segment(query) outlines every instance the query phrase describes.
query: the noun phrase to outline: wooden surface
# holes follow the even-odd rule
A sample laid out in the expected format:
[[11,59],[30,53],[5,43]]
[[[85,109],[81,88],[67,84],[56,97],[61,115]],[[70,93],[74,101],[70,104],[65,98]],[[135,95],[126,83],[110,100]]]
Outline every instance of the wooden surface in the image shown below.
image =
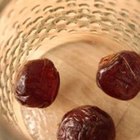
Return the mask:
[[108,96],[97,87],[96,82],[96,72],[98,67],[98,63],[101,57],[119,51],[123,49],[127,49],[129,48],[124,48],[113,44],[107,45],[101,43],[97,44],[95,43],[91,44],[83,43],[79,43],[75,43],[61,46],[62,47],[55,48],[50,51],[44,56],[54,61],[55,64],[60,73],[61,79],[61,85],[58,96],[55,101],[51,106],[47,108],[42,110],[36,109],[28,109],[24,107],[22,108],[23,112],[23,117],[28,129],[30,133],[32,133],[34,139],[39,139],[44,140],[46,139],[41,137],[47,137],[47,140],[56,140],[56,136],[58,125],[61,120],[62,116],[68,111],[73,108],[82,105],[94,105],[99,107],[111,115],[114,121],[116,128],[116,140],[140,140],[140,113],[139,106],[140,97],[139,95],[132,100],[128,101],[121,101]]

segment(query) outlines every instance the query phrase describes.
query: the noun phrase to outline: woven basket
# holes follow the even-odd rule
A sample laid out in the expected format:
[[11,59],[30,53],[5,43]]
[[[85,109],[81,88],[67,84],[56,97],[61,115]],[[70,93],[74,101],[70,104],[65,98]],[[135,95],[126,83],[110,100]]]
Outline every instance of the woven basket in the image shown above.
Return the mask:
[[[60,99],[55,102],[51,107],[42,110],[27,108],[22,106],[14,99],[14,82],[17,71],[22,64],[29,60],[45,57],[47,53],[59,48],[59,46],[73,42],[85,42],[91,45],[96,44],[100,46],[101,43],[109,46],[110,50],[117,50],[128,49],[140,52],[140,0],[64,0],[12,0],[1,13],[0,24],[0,112],[12,125],[16,125],[29,139],[40,140],[55,140],[56,136],[57,126],[65,112],[78,105],[87,104],[91,104],[91,102],[81,97],[81,103],[78,98],[77,104],[70,101],[65,106],[65,101]],[[97,98],[97,100],[93,101],[93,105],[98,104],[112,115],[117,127],[117,136],[116,140],[135,140],[137,136],[140,140],[140,124],[139,117],[140,113],[139,109],[138,98],[132,101],[126,102],[119,102],[102,94],[101,95],[102,97],[95,96],[90,98]],[[62,69],[61,61],[64,61],[64,58],[56,59],[56,65]],[[67,46],[67,50],[62,50],[60,56],[64,53],[67,58],[69,48]],[[113,107],[117,108],[120,112],[114,113]],[[60,96],[66,96],[64,92],[60,90]],[[54,58],[59,55],[56,52],[56,56],[47,54],[49,56]],[[78,59],[83,56],[76,54]],[[76,63],[79,68],[81,65],[74,62],[72,63]],[[69,97],[72,101],[75,97]],[[62,81],[66,81],[68,77],[64,80],[62,77]],[[91,64],[90,57],[89,60],[89,65]],[[98,103],[101,97],[101,103]],[[134,112],[135,116],[131,116]],[[127,119],[123,119],[125,115]],[[111,103],[106,104],[106,101]],[[70,69],[68,68],[64,73]],[[103,51],[102,54],[106,54]],[[61,85],[65,87],[65,84]],[[86,97],[89,98],[90,95]]]

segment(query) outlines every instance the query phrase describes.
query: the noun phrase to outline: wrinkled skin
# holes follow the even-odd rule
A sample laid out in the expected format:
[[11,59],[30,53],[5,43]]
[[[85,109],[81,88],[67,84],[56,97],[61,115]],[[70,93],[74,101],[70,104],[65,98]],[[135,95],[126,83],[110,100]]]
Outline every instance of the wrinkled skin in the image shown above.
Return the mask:
[[59,74],[54,65],[49,59],[37,59],[39,60],[28,61],[20,70],[17,75],[16,81],[15,84],[15,95],[17,100],[22,104],[29,107],[37,107],[41,108],[49,106],[55,99],[57,95],[60,83],[60,81]]
[[82,106],[78,108],[76,108],[65,114],[63,118],[61,123],[60,123],[58,131],[57,140],[114,140],[115,138],[115,129],[114,124],[112,119],[108,114],[97,107],[88,105],[86,106]]
[[118,99],[124,100],[128,100],[133,98],[137,95],[140,90],[140,56],[134,52],[130,51],[124,51],[102,58],[99,64],[99,68],[97,74],[97,85],[107,94]]

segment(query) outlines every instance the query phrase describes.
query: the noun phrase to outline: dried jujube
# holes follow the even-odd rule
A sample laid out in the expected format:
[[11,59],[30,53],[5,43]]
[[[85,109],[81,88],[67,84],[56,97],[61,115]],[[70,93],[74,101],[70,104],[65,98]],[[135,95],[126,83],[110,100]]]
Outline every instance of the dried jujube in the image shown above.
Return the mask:
[[38,60],[33,60],[29,61],[24,65],[22,66],[17,74],[17,76],[15,82],[15,96],[18,101],[22,104],[26,106],[33,107],[37,107],[41,108],[46,107],[53,103],[57,95],[60,83],[60,79],[59,74],[52,61],[48,59],[36,59]]
[[140,90],[140,54],[139,56],[136,52],[130,51],[122,51],[115,54],[110,55],[103,58],[101,60],[99,64],[99,68],[97,74],[97,85],[107,94],[118,99],[124,100],[128,100],[133,98],[137,95]]
[[63,118],[61,123],[60,123],[57,136],[57,140],[114,140],[115,138],[115,130],[114,123],[112,119],[107,113],[95,106],[85,105],[87,106],[82,106],[74,109],[65,114]]

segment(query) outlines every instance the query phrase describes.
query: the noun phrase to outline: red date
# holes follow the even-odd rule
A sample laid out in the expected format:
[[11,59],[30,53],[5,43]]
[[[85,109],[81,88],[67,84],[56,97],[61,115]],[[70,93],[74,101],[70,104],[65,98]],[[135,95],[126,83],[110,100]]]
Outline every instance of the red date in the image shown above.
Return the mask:
[[97,74],[97,85],[107,94],[118,99],[124,100],[128,100],[133,98],[137,95],[140,90],[140,56],[136,53],[132,51],[123,51],[118,53],[110,55],[106,57],[102,58],[99,64],[99,68]]
[[59,74],[53,63],[53,62],[48,59],[40,59],[36,60],[28,61],[20,70],[17,75],[16,81],[15,84],[15,95],[17,100],[22,104],[26,106],[33,107],[37,107],[41,108],[46,107],[53,103],[57,95],[60,83],[60,79]]
[[97,107],[88,105],[86,106],[82,106],[74,109],[65,114],[59,126],[57,138],[59,140],[114,140],[115,138],[115,129],[113,121],[111,117],[105,112]]

